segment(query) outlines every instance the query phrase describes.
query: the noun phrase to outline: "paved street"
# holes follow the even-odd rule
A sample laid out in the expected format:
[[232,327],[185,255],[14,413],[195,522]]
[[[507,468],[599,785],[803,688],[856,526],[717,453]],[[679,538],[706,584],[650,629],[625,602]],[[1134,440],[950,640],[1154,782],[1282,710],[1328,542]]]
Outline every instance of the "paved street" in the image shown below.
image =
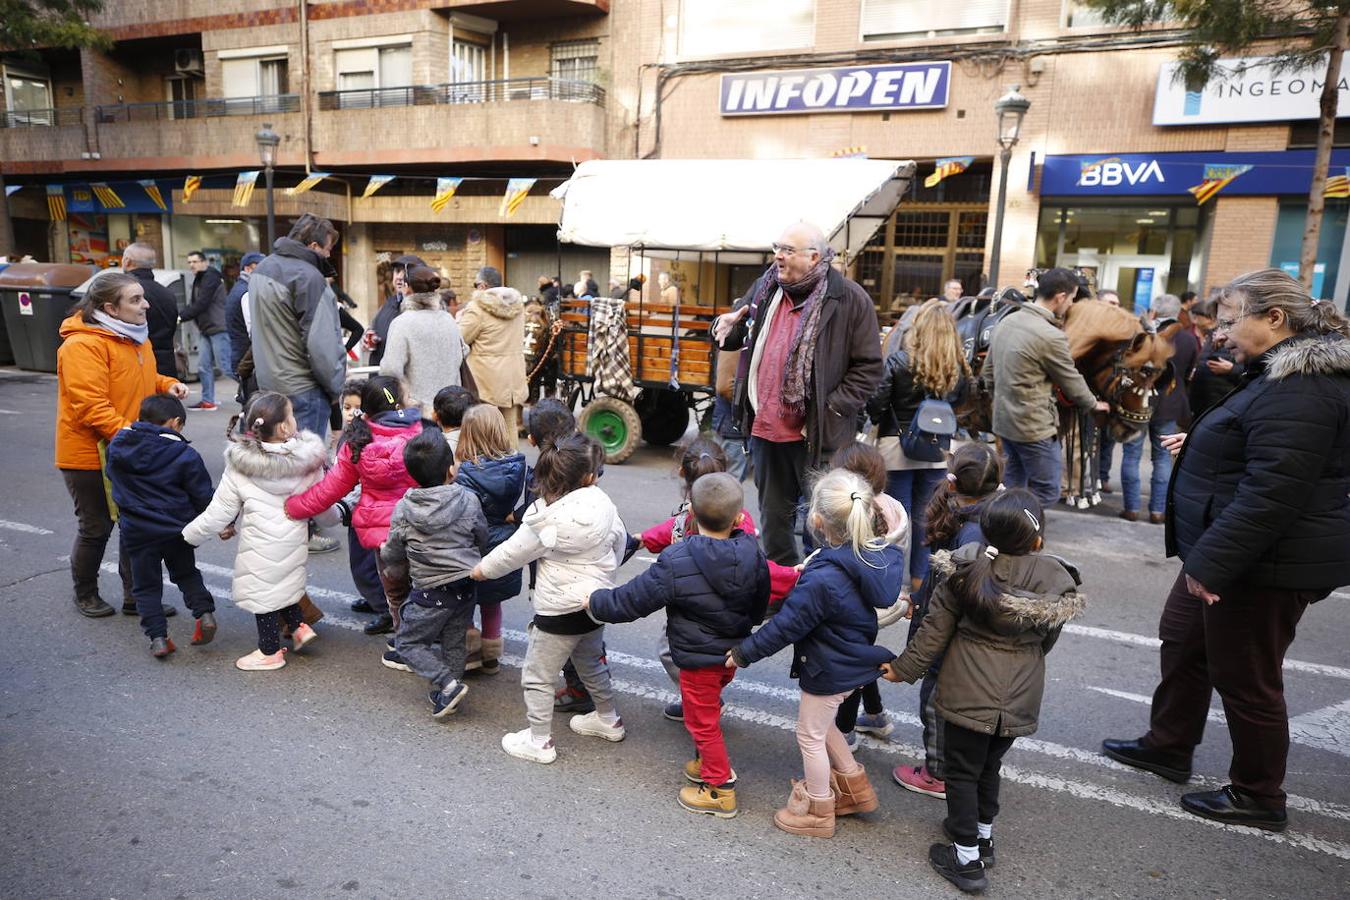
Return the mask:
[[[500,676],[473,678],[461,713],[442,722],[431,719],[422,681],[379,665],[383,641],[362,635],[343,551],[311,559],[310,592],[326,613],[317,642],[278,673],[241,674],[232,662],[255,645],[253,618],[227,602],[234,545],[211,542],[197,556],[219,605],[220,634],[207,648],[188,647],[190,616],[169,620],[180,650],[167,662],[154,661],[134,618],[82,619],[71,604],[67,556],[76,521],[51,457],[55,378],[0,370],[0,429],[6,469],[0,501],[0,812],[0,883],[8,897],[233,897],[304,896],[925,897],[957,894],[927,867],[926,847],[939,837],[944,804],[895,787],[889,768],[918,759],[917,688],[883,683],[882,694],[898,726],[889,741],[866,740],[860,754],[883,801],[880,812],[842,820],[832,841],[793,837],[770,823],[801,763],[793,735],[797,694],[785,653],[740,672],[727,693],[726,733],[739,778],[740,817],[726,821],[687,814],[673,802],[691,746],[684,729],[660,715],[673,690],[654,657],[661,617],[609,629],[607,640],[628,738],[617,745],[580,737],[557,720],[558,762],[548,768],[509,758],[499,748],[501,734],[525,726],[517,669],[529,610],[523,597],[506,604],[508,661]],[[1117,520],[1118,494],[1093,513],[1054,512],[1049,523],[1050,550],[1080,563],[1091,605],[1052,652],[1040,731],[1008,754],[990,897],[1345,897],[1350,874],[1350,598],[1344,591],[1309,609],[1285,668],[1295,742],[1289,759],[1290,831],[1280,835],[1207,823],[1181,811],[1176,799],[1187,789],[1112,763],[1096,754],[1101,738],[1141,735],[1157,673],[1156,620],[1178,564],[1162,557],[1162,527]],[[665,518],[679,497],[668,452],[644,447],[627,465],[608,467],[602,482],[633,531]],[[186,431],[218,478],[229,403],[218,413],[193,413]],[[1229,746],[1216,699],[1213,726],[1196,759],[1197,783],[1224,784]],[[906,635],[902,624],[882,632],[881,642],[898,651]],[[103,596],[117,603],[116,576],[107,574]],[[652,561],[644,552],[621,573],[630,576]]]

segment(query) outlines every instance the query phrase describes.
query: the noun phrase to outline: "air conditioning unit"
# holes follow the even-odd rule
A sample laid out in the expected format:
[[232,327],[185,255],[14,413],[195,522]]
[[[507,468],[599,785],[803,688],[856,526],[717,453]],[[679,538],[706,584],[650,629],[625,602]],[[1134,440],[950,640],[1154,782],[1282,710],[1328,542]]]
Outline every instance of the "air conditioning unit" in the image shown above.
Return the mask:
[[203,75],[204,69],[203,52],[198,49],[176,49],[174,53],[174,68],[176,73]]

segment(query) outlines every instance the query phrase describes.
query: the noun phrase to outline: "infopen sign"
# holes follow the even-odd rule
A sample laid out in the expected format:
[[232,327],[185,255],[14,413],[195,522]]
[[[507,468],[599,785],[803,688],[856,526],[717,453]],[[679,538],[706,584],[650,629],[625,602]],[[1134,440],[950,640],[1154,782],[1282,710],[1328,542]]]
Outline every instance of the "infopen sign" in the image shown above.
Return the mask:
[[742,116],[865,111],[898,111],[947,107],[951,62],[935,62],[786,70],[724,74],[721,82],[720,109],[723,116]]

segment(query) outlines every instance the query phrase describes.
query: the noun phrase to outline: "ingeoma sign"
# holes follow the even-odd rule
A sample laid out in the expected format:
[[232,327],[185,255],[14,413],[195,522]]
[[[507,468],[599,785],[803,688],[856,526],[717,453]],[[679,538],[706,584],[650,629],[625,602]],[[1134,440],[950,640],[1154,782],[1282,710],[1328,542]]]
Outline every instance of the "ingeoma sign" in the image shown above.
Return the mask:
[[722,116],[748,116],[836,112],[891,111],[942,108],[947,107],[952,63],[942,62],[787,70],[725,74],[721,81],[720,106]]

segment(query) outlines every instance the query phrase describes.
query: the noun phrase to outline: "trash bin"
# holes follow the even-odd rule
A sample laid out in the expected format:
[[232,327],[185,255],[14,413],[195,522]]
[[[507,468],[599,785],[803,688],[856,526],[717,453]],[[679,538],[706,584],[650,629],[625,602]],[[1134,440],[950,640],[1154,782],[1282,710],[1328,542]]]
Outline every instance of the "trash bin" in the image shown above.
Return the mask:
[[[4,324],[3,317],[0,315],[0,366],[9,366],[14,364],[14,357],[8,334],[8,330]],[[0,274],[9,267],[10,263],[4,262],[0,264]]]
[[57,369],[57,350],[60,344],[59,328],[73,302],[71,292],[97,272],[94,266],[39,263],[19,263],[8,266],[0,275],[0,305],[14,360],[20,368],[54,373]]

